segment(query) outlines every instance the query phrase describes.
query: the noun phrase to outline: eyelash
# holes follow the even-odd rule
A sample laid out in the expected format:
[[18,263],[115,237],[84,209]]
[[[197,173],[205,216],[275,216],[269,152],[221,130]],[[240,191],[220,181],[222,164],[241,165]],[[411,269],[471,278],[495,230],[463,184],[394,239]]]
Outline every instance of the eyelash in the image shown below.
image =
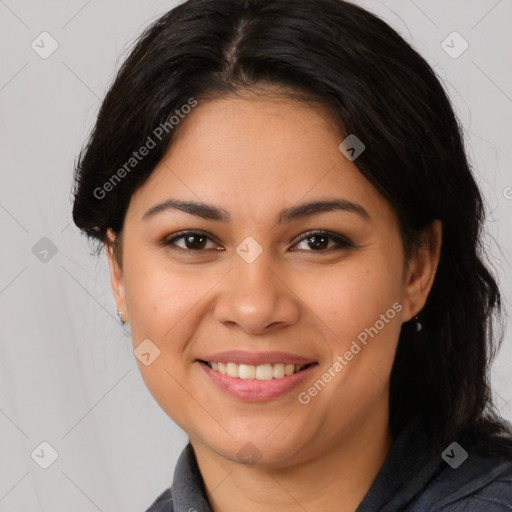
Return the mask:
[[[305,241],[312,236],[319,236],[323,235],[329,237],[330,240],[335,242],[338,247],[319,250],[308,250],[305,252],[310,252],[318,254],[323,254],[337,250],[349,249],[355,247],[353,243],[344,236],[324,230],[316,230],[303,233],[300,239],[293,246]],[[202,236],[208,238],[209,241],[216,242],[209,235],[208,233],[201,231],[183,231],[172,235],[162,241],[162,245],[163,245],[173,250],[183,251],[187,253],[199,253],[210,249],[192,249],[179,247],[175,245],[176,241],[192,236]]]

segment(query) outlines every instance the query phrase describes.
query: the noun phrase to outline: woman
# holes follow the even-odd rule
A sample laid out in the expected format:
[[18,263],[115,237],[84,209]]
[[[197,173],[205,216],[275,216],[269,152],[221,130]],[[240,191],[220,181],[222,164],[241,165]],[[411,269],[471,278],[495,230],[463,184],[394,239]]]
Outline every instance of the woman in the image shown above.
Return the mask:
[[488,363],[495,347],[490,324],[501,303],[497,284],[483,263],[479,250],[483,200],[468,166],[457,122],[444,90],[426,62],[388,25],[362,9],[340,0],[189,0],[157,20],[141,37],[104,100],[94,131],[77,164],[74,211],[75,225],[105,246],[113,293],[122,321],[129,323],[140,371],[149,389],[164,411],[187,433],[190,442],[178,462],[173,483],[150,507],[150,512],[207,510],[408,511],[509,510],[512,503],[512,444],[509,425],[494,412],[488,381]]

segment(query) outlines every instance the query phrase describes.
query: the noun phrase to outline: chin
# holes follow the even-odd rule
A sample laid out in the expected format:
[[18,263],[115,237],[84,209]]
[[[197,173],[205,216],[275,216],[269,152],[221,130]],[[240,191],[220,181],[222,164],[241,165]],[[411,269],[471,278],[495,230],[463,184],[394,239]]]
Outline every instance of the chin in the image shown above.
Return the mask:
[[291,459],[295,459],[298,455],[305,447],[305,440],[299,436],[290,437],[289,432],[280,436],[274,436],[270,439],[267,432],[248,434],[243,436],[220,440],[209,440],[204,444],[211,450],[215,452],[219,455],[235,463],[248,466],[271,467],[275,467],[290,462]]

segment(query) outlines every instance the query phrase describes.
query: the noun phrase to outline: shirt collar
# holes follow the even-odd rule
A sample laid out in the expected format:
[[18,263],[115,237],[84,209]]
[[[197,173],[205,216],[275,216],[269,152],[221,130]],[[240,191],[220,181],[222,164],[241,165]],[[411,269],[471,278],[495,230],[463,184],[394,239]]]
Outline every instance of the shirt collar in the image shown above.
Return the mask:
[[[408,504],[416,500],[433,483],[443,470],[447,469],[439,454],[435,456],[429,455],[435,437],[417,417],[405,427],[394,442],[381,468],[369,490],[355,512],[394,512],[408,509]],[[175,469],[172,487],[172,500],[173,512],[212,512],[192,445],[188,444],[180,455]],[[466,490],[466,494],[491,480],[497,471],[504,471],[493,458],[481,458],[472,453],[471,462],[463,467],[464,471],[450,473],[443,494],[450,500],[463,484],[471,483]],[[434,491],[434,496],[427,496],[429,500],[435,498],[439,491]],[[449,485],[454,488],[448,493]],[[507,463],[508,471],[511,463]]]
[[190,442],[185,448],[179,458],[175,469],[172,487],[172,499],[174,507],[174,512],[212,512],[211,508],[207,500],[206,492],[193,449]]

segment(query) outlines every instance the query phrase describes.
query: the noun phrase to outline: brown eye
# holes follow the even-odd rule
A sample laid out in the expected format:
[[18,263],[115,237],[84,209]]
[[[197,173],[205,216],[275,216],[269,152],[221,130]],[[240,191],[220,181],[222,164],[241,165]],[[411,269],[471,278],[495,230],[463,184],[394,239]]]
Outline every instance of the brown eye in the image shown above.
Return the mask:
[[299,250],[304,250],[308,252],[318,252],[320,253],[325,251],[346,249],[349,248],[353,248],[354,246],[349,240],[339,235],[328,233],[330,232],[311,232],[313,233],[308,233],[294,246]]
[[307,242],[310,248],[315,249],[323,250],[327,248],[329,243],[329,237],[325,235],[312,235],[307,238]]
[[202,249],[206,246],[207,237],[200,235],[191,235],[189,236],[183,237],[184,239],[186,248],[191,249]]
[[[206,234],[198,232],[182,232],[182,233],[171,237],[163,242],[164,245],[173,248],[185,250],[196,251],[198,252],[202,250],[216,248],[217,246]],[[208,243],[212,244],[208,247]]]

